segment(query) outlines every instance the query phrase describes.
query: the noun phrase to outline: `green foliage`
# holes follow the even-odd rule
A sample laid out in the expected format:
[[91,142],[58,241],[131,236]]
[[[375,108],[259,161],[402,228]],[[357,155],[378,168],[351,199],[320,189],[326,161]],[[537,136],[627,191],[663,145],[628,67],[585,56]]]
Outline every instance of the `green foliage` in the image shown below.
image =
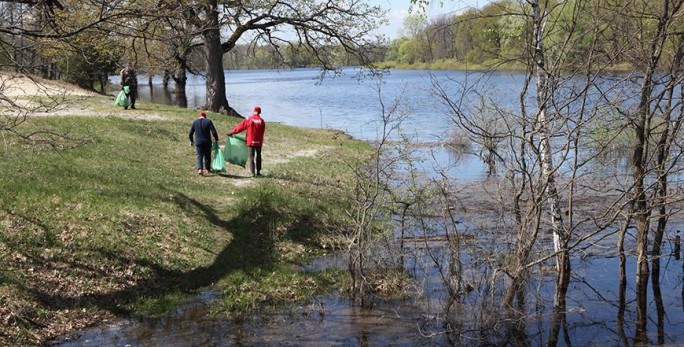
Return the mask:
[[116,72],[117,65],[124,51],[123,44],[112,36],[99,30],[86,30],[80,34],[64,40],[45,40],[44,45],[51,48],[42,50],[46,57],[56,62],[59,70],[66,81],[74,83],[86,89],[94,89],[96,84],[100,82],[99,89],[104,90],[107,76]]
[[102,56],[94,51],[88,51],[88,47],[79,47],[78,50],[87,50],[80,54],[76,52],[59,57],[57,66],[63,76],[65,81],[74,83],[83,88],[90,89],[95,89],[96,84],[103,81],[103,76],[108,76],[116,71],[117,63],[115,62],[119,59],[112,59],[109,55]]
[[[555,68],[567,71],[580,67],[608,70],[622,70],[642,67],[649,63],[646,53],[656,32],[658,18],[662,15],[660,2],[616,2],[608,4],[595,0],[583,1],[574,0],[542,2],[545,26],[543,41],[547,61]],[[418,68],[432,65],[437,61],[454,59],[461,64],[472,64],[499,68],[517,64],[525,66],[533,55],[531,13],[529,3],[510,0],[499,0],[486,3],[481,9],[470,8],[461,13],[428,23],[420,22],[421,14],[408,17],[403,37],[390,43],[384,60],[400,63],[393,66],[409,66]],[[663,53],[664,58],[669,59],[676,54],[677,40],[676,35],[670,35]],[[671,32],[675,32],[684,26],[681,15],[676,17],[669,27]],[[424,7],[434,1],[412,1],[415,6]],[[425,45],[426,38],[430,45]]]
[[[499,30],[499,34],[501,47],[500,52],[500,56],[502,60],[509,61],[513,60],[522,61],[526,55],[527,38],[531,29],[530,24],[526,22],[524,17],[519,15],[504,15],[499,17],[497,23]],[[515,3],[509,2],[501,4],[501,13],[517,13],[521,12],[519,7]]]
[[409,40],[408,38],[404,37],[401,38],[396,40],[391,41],[387,49],[385,57],[385,61],[400,61],[401,57],[400,50],[401,45],[405,42]]
[[419,51],[419,46],[416,40],[404,40],[399,47],[399,62],[410,64],[413,64],[417,62],[421,62],[421,55]]

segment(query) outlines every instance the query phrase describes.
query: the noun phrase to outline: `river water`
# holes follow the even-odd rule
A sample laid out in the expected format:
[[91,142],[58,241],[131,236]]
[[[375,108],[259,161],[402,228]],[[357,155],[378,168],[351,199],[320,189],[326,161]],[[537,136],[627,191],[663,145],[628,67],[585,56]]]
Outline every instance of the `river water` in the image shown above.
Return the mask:
[[[118,324],[86,330],[75,336],[55,342],[54,346],[331,346],[379,346],[508,345],[539,346],[548,344],[555,284],[553,275],[542,276],[532,281],[526,305],[527,317],[522,324],[502,324],[489,332],[469,329],[468,323],[458,331],[445,329],[444,303],[445,289],[440,284],[440,269],[426,261],[426,246],[414,245],[410,269],[416,281],[425,284],[420,300],[398,301],[378,301],[373,308],[352,307],[346,298],[336,293],[296,306],[287,306],[278,311],[238,320],[213,319],[204,315],[215,295],[208,292],[163,318],[124,321]],[[358,80],[349,75],[319,80],[319,71],[313,69],[279,70],[226,71],[228,97],[232,107],[245,116],[256,105],[261,106],[265,120],[303,127],[340,129],[359,139],[374,141],[380,132],[381,100],[386,106],[399,96],[409,107],[410,115],[403,124],[404,133],[413,140],[424,144],[426,155],[435,158],[435,163],[449,168],[449,174],[463,183],[486,179],[486,168],[476,156],[454,152],[438,144],[453,135],[449,116],[444,105],[436,101],[432,94],[433,80],[466,81],[472,78],[497,96],[501,103],[515,108],[523,76],[509,73],[483,74],[452,71],[429,72],[421,71],[394,71],[383,79],[379,89],[378,81],[373,79]],[[636,314],[634,280],[627,282],[627,306],[618,306],[617,256],[609,250],[615,244],[604,240],[573,258],[573,277],[567,296],[567,322],[558,345],[593,346],[621,346],[634,344]],[[674,230],[684,226],[673,224],[664,244],[659,294],[649,289],[647,345],[684,345],[684,263],[673,252]],[[142,106],[146,102],[175,104],[175,95],[161,87],[161,80],[155,76],[152,88],[140,84],[139,91]],[[193,75],[188,81],[187,106],[193,108],[205,103],[204,79]],[[465,297],[460,314],[463,320],[485,320],[476,306],[477,293]],[[315,271],[327,266],[347,267],[339,258],[318,259],[304,268]],[[628,257],[627,274],[632,277],[635,272],[634,257]],[[429,249],[431,256],[447,251],[433,244]],[[472,277],[485,277],[487,269],[475,268]],[[624,323],[616,319],[621,308],[625,310]],[[656,310],[656,303],[661,301],[664,311]],[[477,260],[473,254],[468,259]]]

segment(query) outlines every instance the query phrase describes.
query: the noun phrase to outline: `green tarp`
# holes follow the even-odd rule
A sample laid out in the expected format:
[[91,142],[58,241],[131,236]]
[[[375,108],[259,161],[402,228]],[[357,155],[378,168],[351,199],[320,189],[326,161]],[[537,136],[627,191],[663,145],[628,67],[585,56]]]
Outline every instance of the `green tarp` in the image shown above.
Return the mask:
[[217,173],[222,172],[226,172],[226,169],[224,157],[222,152],[220,149],[218,142],[213,142],[213,152],[214,158],[211,164],[211,170]]
[[244,135],[237,134],[235,135],[230,135],[228,136],[224,150],[224,156],[225,160],[232,164],[240,166],[244,168],[246,165],[248,158],[248,148],[245,140]]
[[120,91],[115,100],[115,106],[126,107],[130,106],[129,105],[129,100],[128,96],[129,92],[129,86],[124,86],[122,90]]

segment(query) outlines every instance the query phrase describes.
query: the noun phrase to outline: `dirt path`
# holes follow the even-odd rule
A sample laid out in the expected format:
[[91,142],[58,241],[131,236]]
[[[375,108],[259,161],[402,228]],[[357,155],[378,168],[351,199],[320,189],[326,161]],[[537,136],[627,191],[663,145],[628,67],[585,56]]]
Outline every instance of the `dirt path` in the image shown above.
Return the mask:
[[[30,76],[0,72],[0,107],[9,105],[15,115],[37,117],[62,116],[105,117],[114,117],[130,119],[161,120],[167,119],[163,115],[150,113],[149,110],[144,112],[137,112],[120,108],[114,108],[104,111],[96,111],[91,108],[73,101],[73,96],[81,99],[92,97],[101,97],[101,95],[64,82],[46,80]],[[53,101],[49,107],[42,106],[46,98]]]
[[63,82],[57,82],[29,76],[4,72],[0,72],[0,94],[4,99],[17,100],[24,98],[43,97],[72,96],[95,96],[97,94]]

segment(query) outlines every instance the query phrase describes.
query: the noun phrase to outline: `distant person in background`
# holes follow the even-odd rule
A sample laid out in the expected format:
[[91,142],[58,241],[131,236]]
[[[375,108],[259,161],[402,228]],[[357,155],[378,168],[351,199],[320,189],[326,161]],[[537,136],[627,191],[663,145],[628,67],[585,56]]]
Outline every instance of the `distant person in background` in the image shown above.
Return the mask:
[[204,111],[200,111],[197,119],[194,120],[190,129],[189,134],[190,144],[196,147],[196,159],[198,174],[203,175],[211,172],[211,156],[212,144],[211,137],[213,136],[214,140],[218,143],[218,133],[212,121],[206,117],[206,113]]
[[[137,74],[134,67],[132,62],[129,62],[125,68],[121,70],[120,75],[120,81],[121,87],[128,86],[129,88],[129,95],[130,105],[131,109],[136,109],[135,104],[137,97]],[[123,107],[126,109],[129,107]]]
[[235,126],[235,128],[230,131],[229,135],[233,135],[246,130],[246,144],[249,149],[250,170],[253,177],[261,176],[262,162],[262,148],[265,129],[265,123],[261,116],[261,108],[255,105],[253,114]]

